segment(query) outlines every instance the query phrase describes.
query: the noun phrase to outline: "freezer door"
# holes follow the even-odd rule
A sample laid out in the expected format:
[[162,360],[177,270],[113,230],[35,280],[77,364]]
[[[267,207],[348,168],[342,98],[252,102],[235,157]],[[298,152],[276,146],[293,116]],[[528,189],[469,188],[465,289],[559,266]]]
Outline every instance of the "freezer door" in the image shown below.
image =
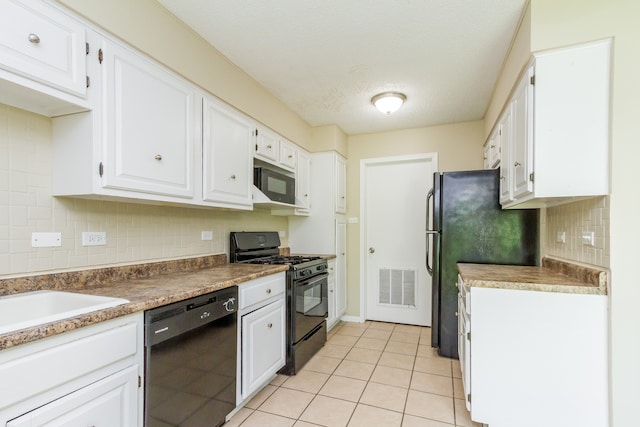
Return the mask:
[[[431,237],[432,247],[431,255],[432,263],[432,325],[432,347],[439,347],[440,309],[440,290],[441,284],[440,279],[441,275],[440,264],[441,252],[440,254],[441,240],[441,226],[442,222],[441,217],[442,174],[438,172],[434,173],[433,194],[431,198],[432,202],[431,209],[431,224],[427,224],[428,235],[426,236]],[[429,243],[429,239],[427,239],[427,246]],[[428,204],[427,210],[431,207]]]

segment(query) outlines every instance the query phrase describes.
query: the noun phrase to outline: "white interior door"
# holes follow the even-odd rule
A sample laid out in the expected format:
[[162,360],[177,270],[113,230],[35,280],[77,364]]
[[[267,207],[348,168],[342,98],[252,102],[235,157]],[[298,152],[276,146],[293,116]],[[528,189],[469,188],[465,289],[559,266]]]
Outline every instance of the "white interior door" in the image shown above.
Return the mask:
[[361,167],[361,197],[363,238],[361,252],[363,259],[365,306],[365,319],[429,326],[431,322],[431,277],[427,273],[425,264],[426,238],[424,231],[426,210],[426,194],[433,184],[433,174],[437,169],[436,153],[410,156],[363,160]]

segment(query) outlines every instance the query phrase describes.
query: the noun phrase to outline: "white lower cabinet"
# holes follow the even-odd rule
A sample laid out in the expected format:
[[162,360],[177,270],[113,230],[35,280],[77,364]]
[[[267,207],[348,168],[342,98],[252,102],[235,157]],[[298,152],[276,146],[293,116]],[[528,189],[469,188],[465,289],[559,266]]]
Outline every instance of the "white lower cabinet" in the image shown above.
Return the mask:
[[6,427],[58,426],[73,427],[81,427],[102,425],[109,426],[135,426],[137,421],[137,408],[138,371],[136,366],[132,366],[43,406],[8,422]]
[[468,296],[459,298],[460,360],[467,407],[470,411],[472,420],[493,427],[562,427],[566,426],[601,427],[608,425],[607,334],[607,296],[597,295],[474,287],[467,287]]
[[143,390],[141,386],[144,373],[142,312],[115,319],[0,351],[0,377],[3,385],[0,389],[0,426],[14,427],[39,426],[72,426],[105,425],[117,427],[142,426]]
[[270,381],[277,371],[285,365],[286,359],[286,317],[285,294],[285,273],[280,273],[239,284],[239,290],[238,367],[237,404],[240,405],[245,402]]

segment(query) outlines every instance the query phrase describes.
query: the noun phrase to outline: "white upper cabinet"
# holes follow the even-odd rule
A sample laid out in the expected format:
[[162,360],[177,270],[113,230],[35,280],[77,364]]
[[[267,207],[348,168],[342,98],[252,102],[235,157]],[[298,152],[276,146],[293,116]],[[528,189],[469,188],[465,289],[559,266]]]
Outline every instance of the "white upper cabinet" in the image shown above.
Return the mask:
[[245,116],[240,113],[209,97],[204,97],[203,104],[203,195],[204,200],[228,205],[232,207],[247,209],[252,209],[252,154],[251,147],[253,139],[253,123]]
[[511,117],[508,136],[502,131],[501,176],[501,202],[504,208],[537,208],[562,204],[589,197],[607,195],[609,191],[609,108],[611,40],[604,40],[536,54],[516,85],[503,114]]
[[0,102],[15,106],[49,116],[54,116],[88,109],[83,100],[87,91],[86,55],[87,51],[85,28],[82,24],[57,8],[40,0],[3,0],[0,4]]
[[309,153],[301,149],[297,151],[297,161],[295,179],[296,177],[296,205],[301,207],[296,209],[296,213],[301,214],[308,214],[310,206],[311,195],[310,192],[311,157]]
[[279,148],[279,136],[275,133],[263,127],[255,129],[255,157],[272,163],[278,163],[280,153]]
[[138,191],[187,198],[194,198],[194,148],[197,129],[195,120],[197,108],[197,94],[195,88],[176,75],[122,46],[107,42],[103,48],[102,62],[103,84],[102,115],[104,150],[105,154],[103,182],[105,187]]
[[296,169],[297,161],[297,157],[298,151],[295,145],[285,140],[280,140],[280,154],[279,156],[280,166],[287,169],[294,170]]

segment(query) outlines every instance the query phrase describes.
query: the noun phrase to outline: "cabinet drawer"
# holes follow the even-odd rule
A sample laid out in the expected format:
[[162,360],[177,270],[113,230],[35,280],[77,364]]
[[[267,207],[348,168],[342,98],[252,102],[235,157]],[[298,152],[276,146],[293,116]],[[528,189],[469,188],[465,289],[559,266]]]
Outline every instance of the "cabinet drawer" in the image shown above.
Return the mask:
[[0,5],[0,67],[76,95],[86,96],[86,36],[84,27],[78,22],[40,1],[2,1]]
[[285,273],[280,274],[274,275],[258,279],[239,285],[239,309],[242,310],[253,305],[269,299],[285,292]]
[[[0,361],[0,377],[4,384],[11,384],[11,387],[0,387],[0,406],[4,407],[76,379],[121,360],[134,356],[137,351],[137,323],[130,323],[65,343],[50,346],[46,346],[46,341],[34,343],[42,345],[39,350],[26,354],[19,346],[14,349],[3,350],[2,355],[5,362]],[[13,352],[17,357],[11,357]]]

